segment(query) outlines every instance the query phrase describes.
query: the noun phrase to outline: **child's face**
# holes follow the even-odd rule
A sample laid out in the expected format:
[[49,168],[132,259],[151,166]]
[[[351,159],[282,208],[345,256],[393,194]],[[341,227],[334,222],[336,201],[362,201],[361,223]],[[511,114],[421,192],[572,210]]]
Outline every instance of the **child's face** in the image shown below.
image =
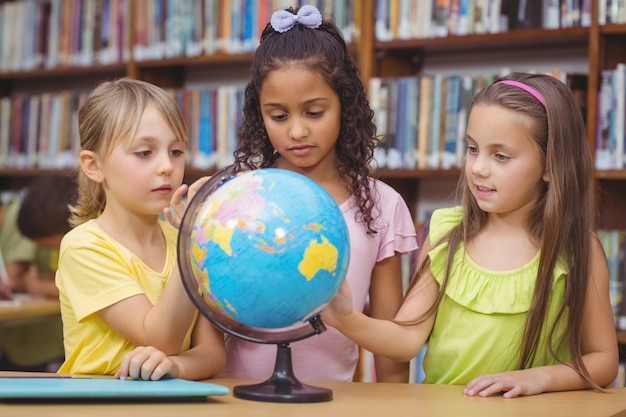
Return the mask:
[[291,66],[284,69],[272,71],[264,82],[260,92],[260,106],[266,130],[272,145],[282,157],[277,163],[280,167],[297,171],[324,170],[335,170],[336,164],[335,144],[338,139],[340,128],[341,103],[337,94],[319,75],[302,66]]
[[468,123],[467,134],[468,147],[466,156],[465,171],[466,179],[472,193],[481,209],[492,214],[509,214],[516,211],[525,216],[534,207],[548,177],[545,171],[544,159],[536,143],[529,134],[530,119],[526,116],[496,105],[475,105],[471,111]]
[[184,144],[173,132],[160,112],[153,105],[148,105],[144,111],[135,136],[129,144],[124,140],[115,145],[110,155],[104,159],[102,166],[103,182],[106,195],[106,210],[112,207],[133,212],[142,215],[158,215],[169,205],[172,194],[182,183],[185,167]]

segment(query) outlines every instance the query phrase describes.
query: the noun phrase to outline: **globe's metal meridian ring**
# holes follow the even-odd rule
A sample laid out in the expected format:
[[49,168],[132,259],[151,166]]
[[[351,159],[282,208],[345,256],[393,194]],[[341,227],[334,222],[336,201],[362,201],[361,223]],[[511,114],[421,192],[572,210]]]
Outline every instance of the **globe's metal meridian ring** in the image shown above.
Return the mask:
[[178,250],[178,263],[183,284],[191,300],[197,309],[201,313],[216,326],[225,332],[251,342],[270,344],[286,344],[313,336],[327,330],[317,315],[310,319],[309,323],[297,328],[281,331],[274,331],[248,326],[235,322],[211,308],[203,298],[203,293],[194,278],[194,272],[191,265],[191,252],[185,238],[191,234],[195,217],[203,202],[216,190],[223,184],[238,174],[233,164],[215,173],[197,192],[188,204],[187,209],[182,218],[177,242]]

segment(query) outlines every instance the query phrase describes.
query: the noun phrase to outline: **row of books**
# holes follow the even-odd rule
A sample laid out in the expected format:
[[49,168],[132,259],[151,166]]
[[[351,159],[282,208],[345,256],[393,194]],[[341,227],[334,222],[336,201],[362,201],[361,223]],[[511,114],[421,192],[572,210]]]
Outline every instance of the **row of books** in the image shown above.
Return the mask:
[[130,56],[129,23],[131,0],[23,0],[12,2],[0,2],[0,70],[5,72],[12,71],[24,71],[37,69],[100,64],[114,64],[128,61]]
[[626,97],[626,64],[618,63],[615,69],[602,70],[601,75],[601,82],[598,97],[595,164],[597,169],[602,170],[626,168]]
[[135,0],[136,11],[134,58],[138,61],[150,59],[161,59],[166,57],[208,55],[219,52],[232,53],[240,53],[254,51],[258,44],[262,32],[268,22],[273,11],[290,7],[298,7],[308,3],[317,7],[325,19],[333,19],[344,35],[347,42],[358,40],[360,32],[360,22],[362,2],[353,0],[241,0],[229,1],[207,0]]
[[604,24],[617,24],[626,23],[626,0],[598,0],[598,21],[601,25]]
[[591,22],[591,0],[419,0],[377,0],[376,6],[375,27],[376,40],[389,41],[399,39],[414,39],[503,32],[525,28],[555,29],[579,26],[589,26]]
[[[447,75],[439,73],[425,74],[407,77],[383,78],[374,77],[370,79],[368,92],[371,107],[374,111],[378,134],[382,141],[381,145],[376,151],[375,156],[377,167],[394,169],[403,168],[412,169],[443,169],[460,168],[464,162],[465,150],[465,133],[470,103],[475,94],[494,80],[498,75],[455,74]],[[587,75],[555,70],[551,74],[566,83],[579,94],[581,111],[585,112]]]
[[626,304],[624,291],[626,291],[626,230],[612,229],[599,229],[597,233],[603,247],[607,260],[610,277],[610,295],[611,303],[617,329],[622,331],[626,331]]
[[[362,2],[354,0],[237,0],[231,1],[209,0],[21,0],[0,3],[0,72],[27,71],[35,69],[122,63],[130,61],[131,54],[136,61],[218,53],[238,53],[252,51],[257,47],[260,35],[274,10],[309,4],[315,4],[327,19],[333,19],[342,30],[347,41],[357,40],[360,32]],[[131,31],[134,37],[131,51]],[[131,23],[130,15],[135,17]]]
[[[76,166],[80,149],[80,141],[77,128],[77,112],[85,97],[85,92],[64,92],[58,93],[46,93],[29,96],[7,97],[0,99],[0,168],[21,169],[32,168],[55,169],[72,168]],[[223,86],[192,89],[168,90],[178,103],[188,128],[189,139],[187,156],[189,165],[199,169],[220,168],[232,163],[232,155],[237,145],[237,128],[240,123],[240,115],[245,85],[221,85]]]
[[29,97],[0,98],[0,168],[29,168],[36,167],[58,169],[76,166],[80,145],[77,132],[77,125],[76,114],[84,94],[65,92],[55,94],[46,93]]
[[[435,169],[460,168],[465,160],[465,132],[470,102],[475,93],[493,81],[497,75],[445,74],[421,74],[410,77],[384,78],[373,77],[369,83],[369,98],[381,142],[375,154],[376,166],[380,168]],[[74,166],[79,149],[76,114],[85,92],[60,92],[27,96],[5,97],[0,100],[0,168],[64,168]],[[169,90],[176,99],[186,120],[189,131],[189,162],[192,167],[203,169],[225,166],[232,161],[232,152],[237,145],[237,128],[240,124],[241,106],[244,90],[243,83],[210,87]],[[586,88],[586,76],[558,70],[552,74],[568,83],[573,89]],[[582,106],[586,92],[580,92]]]

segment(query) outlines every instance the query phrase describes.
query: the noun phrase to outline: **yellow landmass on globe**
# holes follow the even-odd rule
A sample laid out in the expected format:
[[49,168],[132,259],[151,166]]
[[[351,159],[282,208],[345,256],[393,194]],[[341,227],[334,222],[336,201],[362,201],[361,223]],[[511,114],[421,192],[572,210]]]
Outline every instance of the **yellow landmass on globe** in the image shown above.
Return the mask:
[[322,235],[322,242],[312,241],[304,252],[303,258],[298,267],[299,271],[305,276],[307,280],[311,280],[319,270],[326,270],[330,272],[334,272],[336,268],[338,257],[338,249],[333,245]]
[[221,224],[216,223],[212,225],[210,235],[210,239],[214,242],[226,253],[230,256],[232,255],[231,241],[234,232],[234,228],[227,227]]

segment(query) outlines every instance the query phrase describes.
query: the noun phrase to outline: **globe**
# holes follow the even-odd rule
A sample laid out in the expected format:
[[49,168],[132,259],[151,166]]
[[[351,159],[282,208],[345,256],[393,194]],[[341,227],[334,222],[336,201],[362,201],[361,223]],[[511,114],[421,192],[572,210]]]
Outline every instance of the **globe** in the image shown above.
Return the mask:
[[237,172],[230,166],[211,177],[198,191],[190,202],[182,219],[178,240],[178,259],[184,286],[197,309],[215,325],[231,335],[256,343],[273,343],[277,345],[277,359],[274,374],[262,384],[235,387],[234,393],[241,398],[265,401],[298,402],[326,401],[332,398],[330,390],[301,384],[293,374],[289,344],[325,331],[319,314],[337,292],[345,277],[350,253],[347,227],[340,209],[330,195],[317,183],[302,175],[287,170],[267,168]]

